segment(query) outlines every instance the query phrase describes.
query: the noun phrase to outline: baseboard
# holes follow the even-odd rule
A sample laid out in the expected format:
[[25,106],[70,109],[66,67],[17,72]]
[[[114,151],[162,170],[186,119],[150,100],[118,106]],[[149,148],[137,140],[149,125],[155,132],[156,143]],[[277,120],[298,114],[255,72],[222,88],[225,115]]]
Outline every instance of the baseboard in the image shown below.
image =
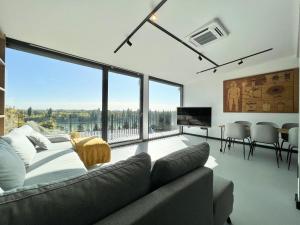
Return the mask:
[[[205,138],[221,141],[221,138],[214,137],[202,135],[189,133],[183,132],[184,135],[188,135],[200,137]],[[260,144],[256,144],[256,146],[264,148],[271,149],[275,150],[275,148],[271,146],[268,146]],[[233,141],[234,143],[243,144],[243,142],[239,141]],[[283,148],[282,151],[287,152],[288,150],[289,149]],[[293,149],[293,153],[298,153],[298,151],[294,150]],[[249,143],[245,142],[245,145],[250,145]],[[226,141],[224,138],[223,141]]]
[[299,195],[295,194],[295,197],[296,207],[299,211],[300,209],[300,201],[298,201],[298,196]]

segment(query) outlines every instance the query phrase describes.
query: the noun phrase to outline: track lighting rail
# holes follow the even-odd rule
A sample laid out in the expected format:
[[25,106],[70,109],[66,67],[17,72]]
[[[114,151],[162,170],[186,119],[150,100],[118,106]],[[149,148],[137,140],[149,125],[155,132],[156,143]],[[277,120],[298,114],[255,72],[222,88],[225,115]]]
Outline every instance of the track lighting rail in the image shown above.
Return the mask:
[[243,62],[243,60],[257,55],[262,54],[269,51],[273,50],[273,48],[270,48],[259,52],[257,52],[253,54],[242,57],[225,63],[219,65],[211,68],[200,71],[195,74],[199,74],[207,71],[213,70],[214,74],[217,70],[217,68],[222,67],[229,64],[234,63],[239,61],[238,65],[239,64],[240,66]]
[[187,44],[179,38],[173,34],[171,33],[167,30],[156,23],[152,21],[149,18],[148,22],[166,34],[182,44],[188,48],[193,51],[199,56],[199,60],[201,61],[203,57],[205,59],[216,66],[216,67],[220,66],[218,64],[201,53]]
[[131,33],[129,35],[116,49],[114,52],[115,53],[117,53],[120,48],[126,43],[131,43],[130,40],[130,39],[144,24],[149,20],[151,16],[155,14],[155,12],[156,12],[165,4],[167,0],[162,0],[147,16]]
[[205,59],[206,60],[214,65],[213,67],[198,72],[195,74],[199,74],[208,71],[213,70],[214,73],[216,73],[218,68],[229,64],[234,63],[239,61],[238,65],[241,65],[243,62],[243,60],[260,54],[273,50],[273,48],[270,48],[253,54],[249,55],[221,64],[219,64],[209,58],[194,48],[189,45],[185,42],[170,32],[153,21],[152,22],[151,17],[168,1],[166,0],[162,0],[146,17],[129,35],[116,49],[113,53],[117,53],[123,45],[127,43],[130,46],[132,46],[132,42],[130,40],[135,33],[147,22],[148,22],[163,32],[177,41],[197,54],[199,60]]

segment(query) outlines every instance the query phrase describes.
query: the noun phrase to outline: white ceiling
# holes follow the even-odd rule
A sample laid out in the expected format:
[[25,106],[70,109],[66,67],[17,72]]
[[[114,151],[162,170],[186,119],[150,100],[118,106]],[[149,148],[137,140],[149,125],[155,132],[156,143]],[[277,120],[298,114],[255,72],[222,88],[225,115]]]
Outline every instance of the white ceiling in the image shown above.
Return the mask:
[[[210,67],[209,63],[199,61],[197,55],[169,37],[148,23],[140,29],[132,39],[133,47],[125,46],[116,54],[112,53],[115,49],[125,38],[143,19],[159,1],[147,0],[91,0],[87,1],[79,0],[28,0],[24,1],[16,0],[0,0],[0,29],[9,37],[87,58],[169,80],[181,83],[190,82],[197,77],[196,72]],[[188,34],[216,17],[220,18],[230,32],[228,37],[198,50],[220,64],[230,60],[269,48],[274,48],[274,50],[245,62],[241,67],[244,67],[282,57],[296,55],[297,49],[299,0],[190,0],[186,1],[178,0],[168,0],[158,13],[158,23],[162,26],[182,39]],[[229,66],[230,71],[239,66]],[[211,72],[204,74],[209,77]]]

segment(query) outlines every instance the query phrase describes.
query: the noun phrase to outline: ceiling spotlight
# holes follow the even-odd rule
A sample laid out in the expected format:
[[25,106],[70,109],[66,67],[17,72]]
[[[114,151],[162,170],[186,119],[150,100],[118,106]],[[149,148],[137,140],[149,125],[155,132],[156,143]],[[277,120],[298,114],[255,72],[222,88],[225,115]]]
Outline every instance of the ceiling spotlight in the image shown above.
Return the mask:
[[202,57],[199,55],[198,59],[201,61],[202,61]]
[[243,60],[242,59],[238,62],[238,66],[239,65],[243,64]]
[[217,71],[216,67],[213,72],[214,73],[218,72]]
[[150,18],[151,21],[157,21],[157,16],[154,14],[152,14]]
[[130,40],[127,40],[127,44],[130,46],[132,46],[132,42],[131,44]]

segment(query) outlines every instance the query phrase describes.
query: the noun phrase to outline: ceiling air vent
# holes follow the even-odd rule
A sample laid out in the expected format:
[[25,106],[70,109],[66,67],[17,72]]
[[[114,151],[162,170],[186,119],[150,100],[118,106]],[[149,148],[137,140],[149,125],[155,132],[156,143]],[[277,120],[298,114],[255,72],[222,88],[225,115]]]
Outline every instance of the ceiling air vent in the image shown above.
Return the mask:
[[210,22],[198,29],[193,32],[187,37],[189,42],[196,46],[196,47],[200,47],[206,45],[206,44],[214,42],[225,37],[229,34],[228,32],[219,19],[214,19],[214,20]]

